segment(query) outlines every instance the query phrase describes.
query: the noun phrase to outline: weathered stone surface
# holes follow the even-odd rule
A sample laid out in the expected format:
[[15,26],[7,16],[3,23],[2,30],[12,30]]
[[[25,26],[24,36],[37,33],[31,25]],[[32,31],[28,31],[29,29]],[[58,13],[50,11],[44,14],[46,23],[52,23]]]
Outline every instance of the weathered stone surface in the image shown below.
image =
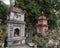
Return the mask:
[[[7,39],[8,45],[7,44],[8,48],[22,48],[20,45],[26,44],[25,43],[25,21],[24,20],[25,12],[21,9],[17,7],[13,6],[10,11],[9,17],[7,21],[7,33],[8,35],[7,34],[8,37]],[[24,46],[23,48],[26,48]],[[12,3],[12,2],[11,1],[11,3]],[[15,4],[16,4],[16,3],[15,2]],[[18,46],[17,47],[17,45],[18,45]]]
[[23,37],[16,37],[14,38],[8,38],[8,40],[6,41],[13,42],[15,40],[20,41],[21,40],[25,40],[27,38]]
[[11,46],[8,48],[32,48],[27,45],[25,45],[23,46]]

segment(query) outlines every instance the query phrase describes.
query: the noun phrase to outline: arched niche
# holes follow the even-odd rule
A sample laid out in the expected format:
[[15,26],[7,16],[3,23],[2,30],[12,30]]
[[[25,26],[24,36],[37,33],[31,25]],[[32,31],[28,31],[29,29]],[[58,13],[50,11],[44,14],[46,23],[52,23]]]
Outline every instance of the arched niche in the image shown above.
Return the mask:
[[14,29],[14,37],[18,37],[19,35],[19,28],[15,28],[17,29]]

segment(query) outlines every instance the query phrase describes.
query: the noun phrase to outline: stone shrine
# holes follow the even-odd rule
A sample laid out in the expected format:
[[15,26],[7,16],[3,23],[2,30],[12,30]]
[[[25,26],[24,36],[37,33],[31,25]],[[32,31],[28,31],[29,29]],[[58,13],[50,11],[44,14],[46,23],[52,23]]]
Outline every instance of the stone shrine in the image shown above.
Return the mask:
[[[7,32],[8,40],[7,38],[8,44],[8,46],[12,45],[16,45],[25,44],[25,24],[24,20],[25,12],[24,10],[20,9],[17,1],[13,2],[16,3],[11,7],[10,8],[10,12],[8,16],[7,17]],[[10,0],[10,4],[12,4],[12,0]]]
[[42,11],[42,16],[38,17],[37,26],[36,24],[37,28],[36,26],[37,32],[37,33],[41,35],[46,34],[44,33],[48,31],[48,21],[46,17],[45,17],[43,12]]

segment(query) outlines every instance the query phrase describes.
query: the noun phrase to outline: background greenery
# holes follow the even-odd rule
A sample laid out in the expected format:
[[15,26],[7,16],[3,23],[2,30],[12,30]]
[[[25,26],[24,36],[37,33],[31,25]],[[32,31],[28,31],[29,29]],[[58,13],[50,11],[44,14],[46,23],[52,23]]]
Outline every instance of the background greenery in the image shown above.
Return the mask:
[[60,11],[60,4],[59,0],[18,0],[19,3],[19,7],[27,11],[25,18],[26,24],[28,28],[30,22],[34,27],[35,25],[37,20],[36,19],[40,16],[42,11],[44,12],[44,14],[48,19],[48,21],[49,29],[53,29],[57,27],[57,23],[56,22],[60,17],[59,18],[60,14],[59,15]]
[[[60,11],[60,1],[58,0],[17,0],[19,3],[19,8],[23,8],[21,9],[26,10],[25,23],[26,21],[26,29],[28,29],[30,23],[33,27],[35,27],[37,20],[38,17],[41,16],[41,12],[43,11],[45,16],[49,19],[48,20],[49,29],[55,29],[57,27],[57,23],[56,23],[59,18],[60,20],[60,13],[59,15]],[[2,19],[2,24],[4,25],[6,22],[8,12],[9,8],[9,6],[8,6],[0,0],[0,19]]]
[[[57,28],[57,23],[56,22],[57,22],[57,20],[59,20],[60,19],[60,1],[59,0],[17,0],[19,4],[19,8],[23,9],[23,10],[26,10],[25,21],[26,22],[26,30],[29,30],[30,25],[32,25],[32,27],[34,27],[34,29],[37,22],[37,18],[42,15],[41,14],[43,10],[45,16],[48,18],[48,25],[49,25],[49,29],[54,29]],[[4,25],[6,24],[6,21],[7,21],[7,15],[8,15],[9,6],[2,2],[1,0],[0,0],[0,19],[2,19],[1,25],[3,26]],[[54,38],[56,35],[54,35]],[[5,31],[2,31],[5,32]],[[1,29],[2,30],[2,29]],[[52,38],[53,38],[53,37]],[[57,37],[56,37],[57,38]],[[55,38],[54,39],[55,39]]]

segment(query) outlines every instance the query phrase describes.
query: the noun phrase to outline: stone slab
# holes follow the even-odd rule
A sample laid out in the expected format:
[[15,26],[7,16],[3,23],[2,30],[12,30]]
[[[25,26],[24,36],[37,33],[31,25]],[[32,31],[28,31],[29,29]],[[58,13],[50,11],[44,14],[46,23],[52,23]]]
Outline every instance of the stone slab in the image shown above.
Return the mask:
[[11,46],[8,48],[32,48],[27,45],[23,46]]

